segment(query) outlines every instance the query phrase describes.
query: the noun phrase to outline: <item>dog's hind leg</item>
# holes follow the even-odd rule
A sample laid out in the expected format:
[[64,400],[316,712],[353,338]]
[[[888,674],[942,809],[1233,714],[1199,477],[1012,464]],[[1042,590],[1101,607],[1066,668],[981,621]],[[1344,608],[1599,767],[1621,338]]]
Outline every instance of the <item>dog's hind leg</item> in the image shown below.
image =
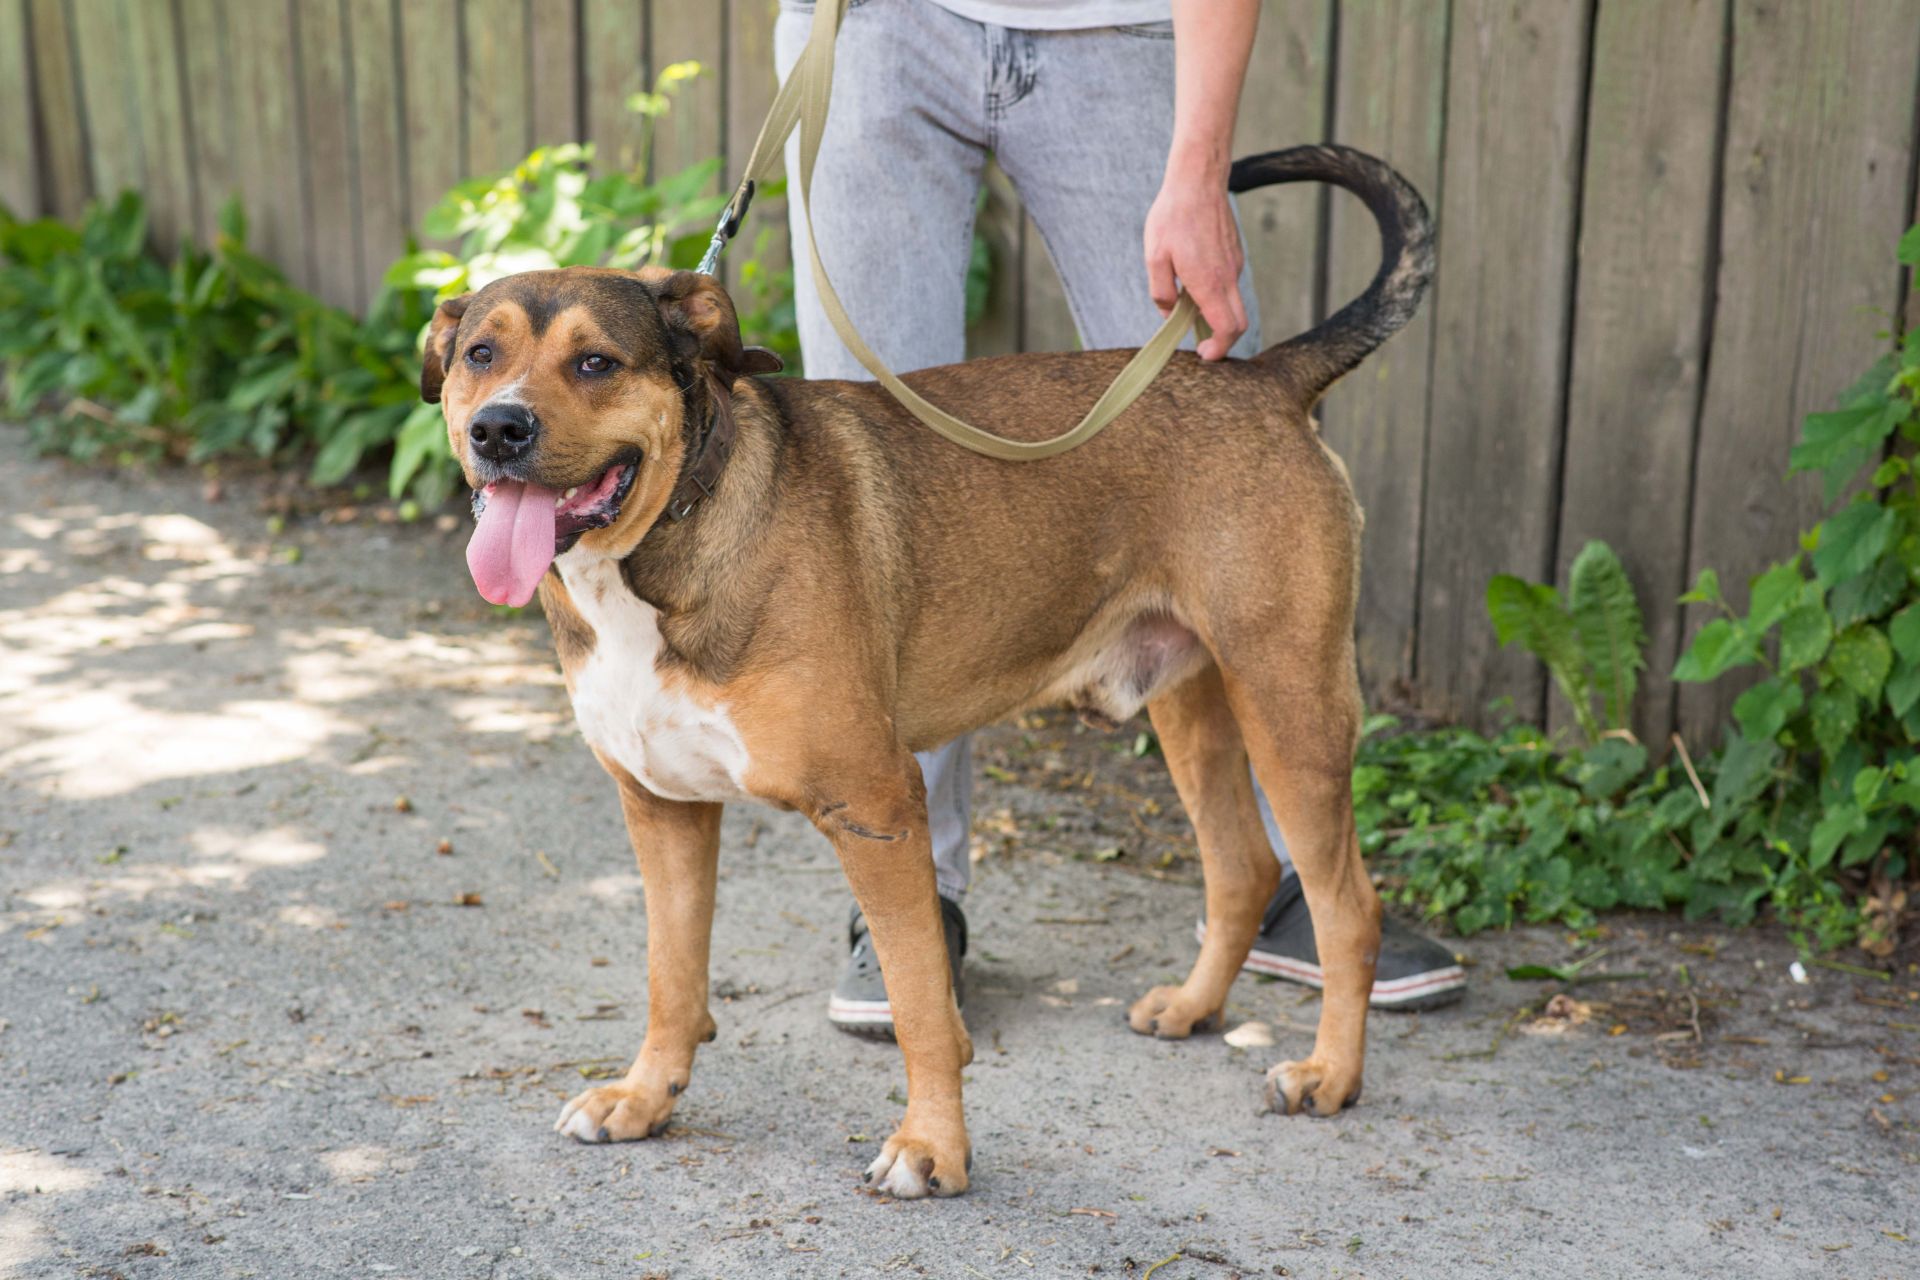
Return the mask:
[[1195,830],[1204,869],[1207,931],[1192,971],[1182,985],[1154,987],[1132,1005],[1127,1020],[1133,1031],[1165,1038],[1183,1038],[1197,1030],[1217,1029],[1228,992],[1257,935],[1264,908],[1278,884],[1280,872],[1259,819],[1244,747],[1216,665],[1207,668],[1150,702],[1149,713],[1180,797]]
[[1307,1060],[1281,1062],[1268,1073],[1267,1100],[1275,1110],[1331,1115],[1357,1098],[1361,1086],[1367,1009],[1379,947],[1381,906],[1360,857],[1352,806],[1351,773],[1361,710],[1349,630],[1314,641],[1305,636],[1273,637],[1272,661],[1247,664],[1245,677],[1229,668],[1223,680],[1256,773],[1276,815],[1305,894],[1325,983],[1315,1048]]
[[620,785],[622,809],[644,883],[648,933],[648,1019],[643,1045],[623,1080],[579,1093],[563,1110],[555,1129],[585,1142],[639,1140],[661,1132],[688,1083],[697,1046],[713,1038],[716,1028],[708,1007],[710,945],[722,805],[668,801],[649,792],[622,769],[608,767]]

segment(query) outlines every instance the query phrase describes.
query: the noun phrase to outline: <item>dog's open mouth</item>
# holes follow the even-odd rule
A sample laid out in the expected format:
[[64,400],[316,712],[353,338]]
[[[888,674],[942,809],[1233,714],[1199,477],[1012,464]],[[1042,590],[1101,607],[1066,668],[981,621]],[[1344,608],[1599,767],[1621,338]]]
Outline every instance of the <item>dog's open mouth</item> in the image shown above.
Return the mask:
[[480,594],[491,603],[521,606],[530,601],[553,558],[569,549],[584,532],[613,524],[638,472],[635,463],[622,463],[609,467],[592,483],[561,491],[525,481],[499,479],[474,492],[473,505],[477,525],[467,551],[468,564]]

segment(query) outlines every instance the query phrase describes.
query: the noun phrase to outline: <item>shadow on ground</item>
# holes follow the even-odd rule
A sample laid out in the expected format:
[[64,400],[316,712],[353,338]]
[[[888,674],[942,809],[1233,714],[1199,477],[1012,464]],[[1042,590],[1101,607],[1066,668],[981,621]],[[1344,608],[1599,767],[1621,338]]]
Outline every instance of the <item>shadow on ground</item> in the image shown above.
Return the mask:
[[[611,789],[576,737],[538,616],[501,617],[472,596],[456,521],[399,526],[372,510],[297,512],[277,531],[246,484],[215,502],[192,477],[123,475],[27,460],[18,432],[0,437],[0,1277],[1144,1275],[1163,1280],[1227,1276],[1914,1275],[1920,1234],[1920,1003],[1906,988],[1818,970],[1808,986],[1787,979],[1791,948],[1766,931],[1727,936],[1653,917],[1616,920],[1612,966],[1649,975],[1546,1007],[1551,992],[1502,978],[1506,963],[1563,956],[1567,939],[1544,930],[1473,942],[1475,988],[1462,1007],[1425,1016],[1375,1016],[1365,1102],[1338,1121],[1284,1120],[1257,1112],[1263,1067],[1311,1044],[1312,994],[1243,979],[1229,1016],[1270,1026],[1274,1048],[1142,1041],[1120,1024],[1126,1001],[1185,970],[1198,904],[1155,776],[1044,719],[995,735],[986,752],[968,1018],[980,1056],[968,1074],[976,1189],[962,1202],[892,1204],[863,1192],[857,1176],[901,1112],[898,1056],[833,1033],[822,1014],[842,942],[846,897],[829,849],[797,818],[741,808],[727,818],[714,960],[720,1032],[665,1138],[611,1149],[574,1146],[548,1130],[562,1099],[627,1060],[644,1027],[644,916]],[[1037,755],[1058,787],[992,763]]]

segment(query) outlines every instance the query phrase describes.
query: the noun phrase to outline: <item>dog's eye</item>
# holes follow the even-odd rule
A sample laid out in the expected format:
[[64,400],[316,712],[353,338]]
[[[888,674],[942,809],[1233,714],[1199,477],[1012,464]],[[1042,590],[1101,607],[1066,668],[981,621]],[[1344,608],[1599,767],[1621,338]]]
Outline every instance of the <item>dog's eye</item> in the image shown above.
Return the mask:
[[577,367],[582,374],[598,374],[607,372],[613,365],[607,357],[596,354],[591,354],[581,358],[578,362]]
[[477,344],[471,348],[467,354],[467,358],[471,363],[484,366],[490,364],[493,354],[491,347],[484,344]]

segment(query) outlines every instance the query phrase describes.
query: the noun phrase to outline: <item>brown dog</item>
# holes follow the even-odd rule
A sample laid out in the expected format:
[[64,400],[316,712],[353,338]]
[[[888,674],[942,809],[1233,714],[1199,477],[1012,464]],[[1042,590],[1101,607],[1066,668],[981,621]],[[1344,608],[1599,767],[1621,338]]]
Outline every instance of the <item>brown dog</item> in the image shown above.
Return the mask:
[[[717,280],[688,272],[576,269],[515,275],[441,305],[426,343],[422,395],[440,400],[479,515],[468,562],[487,599],[522,604],[539,590],[583,734],[615,781],[646,887],[650,1010],[644,1042],[626,1078],[573,1098],[555,1127],[583,1141],[640,1139],[663,1129],[715,1024],[708,1010],[709,943],[722,803],[749,798],[805,813],[834,844],[877,946],[909,1079],[906,1114],[867,1176],[893,1196],[954,1195],[968,1187],[970,1157],[960,1086],[972,1049],[953,997],[935,890],[922,781],[912,754],[1032,705],[1069,702],[1121,721],[1146,704],[1202,851],[1208,931],[1188,980],[1146,992],[1128,1014],[1133,1031],[1176,1039],[1218,1018],[1278,879],[1249,783],[1248,758],[1275,808],[1305,890],[1327,983],[1314,1052],[1268,1073],[1272,1106],[1332,1115],[1357,1097],[1381,912],[1357,847],[1349,779],[1361,710],[1352,648],[1361,522],[1342,463],[1323,446],[1310,413],[1327,387],[1410,319],[1431,271],[1431,229],[1420,197],[1384,163],[1338,147],[1306,147],[1239,161],[1232,189],[1311,179],[1345,186],[1369,203],[1384,236],[1384,265],[1364,294],[1324,324],[1249,361],[1208,366],[1181,354],[1112,428],[1081,448],[1032,464],[992,461],[937,439],[874,384],[751,379],[779,362],[741,344],[731,302]],[[1128,357],[1104,351],[981,360],[911,375],[918,391],[995,432],[1029,440],[1078,418]]]

